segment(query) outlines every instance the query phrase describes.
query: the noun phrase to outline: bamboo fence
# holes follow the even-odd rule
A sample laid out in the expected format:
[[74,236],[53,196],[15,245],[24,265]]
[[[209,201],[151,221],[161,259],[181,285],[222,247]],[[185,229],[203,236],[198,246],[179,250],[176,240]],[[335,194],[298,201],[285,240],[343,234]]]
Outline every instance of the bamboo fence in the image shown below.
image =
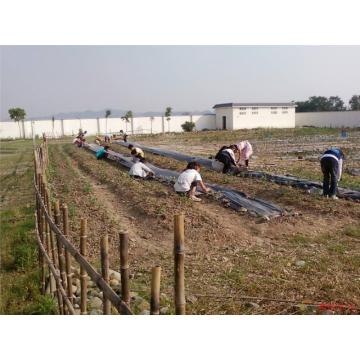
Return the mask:
[[[119,233],[120,242],[119,247],[121,290],[121,297],[109,286],[109,246],[107,233],[102,237],[100,242],[101,268],[99,273],[86,258],[87,254],[87,219],[80,218],[80,249],[76,248],[71,241],[68,211],[68,206],[64,203],[60,205],[59,200],[51,198],[47,177],[47,168],[49,163],[47,139],[44,139],[43,143],[34,149],[34,185],[36,201],[35,222],[36,238],[39,251],[39,262],[41,290],[45,295],[47,281],[52,295],[57,299],[59,315],[88,314],[88,277],[92,280],[103,294],[103,315],[111,314],[114,307],[120,315],[132,315],[133,312],[130,307],[129,261],[128,256],[129,242],[127,233]],[[174,250],[175,282],[174,286],[175,314],[185,314],[184,260],[184,215],[174,215]],[[160,288],[161,266],[154,266],[151,273],[150,315],[156,315],[160,314]],[[77,264],[80,269],[80,309],[76,311],[74,304],[74,297],[72,283],[72,264]]]

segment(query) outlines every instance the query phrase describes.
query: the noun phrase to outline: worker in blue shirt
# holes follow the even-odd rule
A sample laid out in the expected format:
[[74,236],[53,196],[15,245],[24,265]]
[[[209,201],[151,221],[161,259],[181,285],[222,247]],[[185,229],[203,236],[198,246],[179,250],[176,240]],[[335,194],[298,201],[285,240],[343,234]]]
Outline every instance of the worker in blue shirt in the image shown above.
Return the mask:
[[344,157],[344,155],[341,149],[336,147],[332,147],[324,152],[320,159],[322,174],[323,172],[323,194],[325,197],[329,197],[333,199],[338,199],[336,195],[338,181],[340,181],[342,173],[342,168]]
[[106,151],[110,148],[108,147],[110,146],[106,145],[105,146],[100,148],[100,149],[96,151],[96,155],[95,153],[97,159],[100,160],[98,159],[106,158],[108,156],[108,152]]

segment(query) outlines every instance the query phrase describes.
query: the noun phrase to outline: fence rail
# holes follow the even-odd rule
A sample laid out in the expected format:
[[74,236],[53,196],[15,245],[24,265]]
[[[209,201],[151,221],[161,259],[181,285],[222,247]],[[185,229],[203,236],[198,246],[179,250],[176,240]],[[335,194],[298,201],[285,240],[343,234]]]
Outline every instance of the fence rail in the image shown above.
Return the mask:
[[[103,293],[103,314],[111,314],[111,307],[115,308],[120,315],[133,315],[130,305],[128,246],[128,233],[119,233],[120,242],[119,246],[121,291],[121,297],[112,289],[109,283],[109,266],[108,237],[106,233],[101,239],[100,249],[101,257],[101,274],[90,264],[86,257],[87,219],[80,218],[80,251],[71,242],[67,205],[63,203],[61,207],[58,200],[52,200],[47,181],[47,167],[49,162],[47,141],[45,138],[42,144],[34,149],[34,165],[35,169],[34,184],[36,207],[35,217],[36,221],[36,238],[39,250],[39,264],[41,275],[41,285],[42,293],[45,293],[47,280],[51,291],[57,299],[60,314],[69,315],[77,314],[74,305],[74,296],[72,286],[72,259],[80,266],[80,315],[87,315],[87,277],[89,277]],[[185,291],[183,267],[184,263],[183,236],[184,220],[184,215],[174,215],[174,222],[175,226],[174,233],[174,250],[175,278],[174,293],[176,314],[185,314]],[[156,266],[152,269],[151,294],[151,315],[159,314],[160,294],[160,282],[161,266]],[[179,237],[181,241],[181,250],[178,246]]]

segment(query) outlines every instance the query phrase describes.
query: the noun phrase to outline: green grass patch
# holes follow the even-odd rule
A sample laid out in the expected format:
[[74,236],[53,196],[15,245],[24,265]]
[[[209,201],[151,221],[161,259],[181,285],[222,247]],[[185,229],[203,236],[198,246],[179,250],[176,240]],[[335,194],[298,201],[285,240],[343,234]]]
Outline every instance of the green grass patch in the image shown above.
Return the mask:
[[344,234],[350,237],[351,237],[355,238],[360,239],[360,225],[350,225],[344,228]]

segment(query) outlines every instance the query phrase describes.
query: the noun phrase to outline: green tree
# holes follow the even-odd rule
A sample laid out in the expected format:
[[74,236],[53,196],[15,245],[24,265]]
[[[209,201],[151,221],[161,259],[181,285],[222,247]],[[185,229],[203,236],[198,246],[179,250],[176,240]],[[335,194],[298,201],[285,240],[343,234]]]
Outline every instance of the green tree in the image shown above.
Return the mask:
[[304,101],[296,102],[297,107],[295,112],[307,112],[330,111],[340,111],[345,110],[344,103],[340,97],[336,96],[331,96],[328,98],[321,96],[311,96],[308,100]]
[[111,115],[111,109],[110,111],[109,109],[105,111],[106,127],[105,125],[106,129],[105,131],[107,135],[108,131],[108,119]]
[[360,95],[353,95],[349,101],[350,109],[353,110],[360,110]]
[[124,121],[125,121],[126,131],[127,133],[127,125],[131,120],[133,118],[133,114],[131,110],[130,110],[128,111],[127,111],[125,115],[120,118]]
[[193,131],[195,127],[195,123],[194,123],[190,121],[186,121],[185,123],[181,125],[182,129],[186,132],[191,132]]
[[[19,133],[21,137],[20,121],[22,122],[22,126],[26,115],[26,113],[24,109],[20,108],[10,108],[8,111],[9,115],[11,119],[18,123],[19,129]],[[25,138],[25,134],[23,134],[24,139]]]
[[345,108],[343,100],[338,96],[330,96],[328,100],[328,105],[329,110],[327,111],[341,111],[345,110]]
[[165,116],[168,123],[168,132],[170,132],[170,122],[172,113],[172,109],[171,107],[167,107],[165,111],[164,117]]

